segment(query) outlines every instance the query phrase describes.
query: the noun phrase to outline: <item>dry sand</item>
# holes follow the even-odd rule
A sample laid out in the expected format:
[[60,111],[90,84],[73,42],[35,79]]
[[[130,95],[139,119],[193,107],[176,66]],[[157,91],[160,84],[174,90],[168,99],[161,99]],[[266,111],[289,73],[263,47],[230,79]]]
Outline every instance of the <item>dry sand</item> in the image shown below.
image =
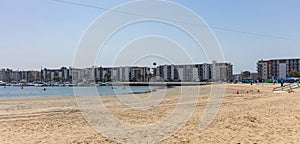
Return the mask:
[[[300,90],[297,90],[293,93],[272,93],[273,85],[268,85],[228,84],[221,108],[212,123],[203,131],[199,131],[199,122],[202,116],[209,97],[210,86],[205,86],[201,87],[199,100],[196,108],[192,116],[186,124],[178,131],[174,134],[158,143],[300,143]],[[26,143],[31,144],[38,143],[118,143],[107,138],[98,133],[88,125],[78,108],[74,97],[44,97],[42,98],[18,98],[0,99],[0,144],[11,143],[11,144]],[[169,89],[164,101],[158,107],[145,111],[131,109],[123,105],[119,100],[114,97],[104,97],[103,99],[105,104],[117,118],[125,122],[133,124],[149,124],[168,117],[177,104],[180,87]],[[139,97],[149,97],[149,94],[138,94]],[[162,89],[153,93],[162,94]],[[236,94],[239,89],[240,95]]]

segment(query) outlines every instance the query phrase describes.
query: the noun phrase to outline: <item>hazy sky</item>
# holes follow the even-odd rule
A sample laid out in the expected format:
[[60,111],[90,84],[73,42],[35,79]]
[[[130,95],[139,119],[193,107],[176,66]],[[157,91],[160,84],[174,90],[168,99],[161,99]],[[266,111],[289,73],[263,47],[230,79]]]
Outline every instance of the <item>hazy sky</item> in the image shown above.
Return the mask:
[[[245,70],[256,71],[256,63],[258,59],[288,58],[300,58],[300,1],[296,0],[289,0],[285,1],[277,0],[250,0],[246,1],[234,0],[219,1],[213,0],[179,0],[174,1],[185,6],[191,9],[201,16],[212,29],[220,43],[226,61],[233,63],[235,73]],[[40,69],[41,66],[51,68],[58,68],[62,66],[72,66],[75,52],[78,43],[87,28],[97,17],[105,12],[105,10],[96,9],[57,2],[50,0],[0,0],[0,68],[10,68],[23,70],[34,69]],[[112,8],[129,1],[121,0],[68,0],[73,2],[85,4],[98,7]],[[162,35],[158,29],[165,26],[155,23],[146,23],[136,27],[128,27],[127,32],[131,29],[141,29],[144,33],[149,34]],[[195,62],[201,63],[206,61],[200,53],[199,56],[194,58]],[[165,27],[165,31],[173,31],[175,35],[181,35],[170,27]],[[116,53],[116,51],[108,48],[106,53]],[[109,65],[109,62],[100,62],[96,64]],[[110,46],[118,47],[118,43]],[[122,32],[126,35],[126,29]],[[107,57],[100,57],[103,59],[107,59]],[[192,49],[190,52],[195,53]],[[147,27],[149,29],[142,29]]]

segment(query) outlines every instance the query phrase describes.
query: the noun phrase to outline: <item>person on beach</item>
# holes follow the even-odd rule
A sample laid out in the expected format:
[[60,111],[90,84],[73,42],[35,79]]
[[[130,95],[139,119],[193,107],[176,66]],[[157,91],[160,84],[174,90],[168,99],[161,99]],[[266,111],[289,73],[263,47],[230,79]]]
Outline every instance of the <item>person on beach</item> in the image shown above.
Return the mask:
[[282,78],[280,81],[281,85],[282,88],[284,86],[284,82]]

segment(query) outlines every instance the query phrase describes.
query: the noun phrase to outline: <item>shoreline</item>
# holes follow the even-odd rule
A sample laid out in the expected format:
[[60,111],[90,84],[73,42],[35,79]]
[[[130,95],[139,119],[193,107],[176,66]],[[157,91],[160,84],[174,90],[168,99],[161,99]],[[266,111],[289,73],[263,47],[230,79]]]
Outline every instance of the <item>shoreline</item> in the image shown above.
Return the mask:
[[[209,85],[199,87],[201,90],[196,108],[189,120],[183,127],[169,137],[159,142],[163,144],[172,143],[300,143],[300,98],[298,94],[300,90],[297,90],[293,93],[272,93],[273,85],[260,85],[228,84],[226,90],[221,107],[210,125],[203,131],[199,131],[199,121],[203,115],[210,93],[211,86]],[[75,97],[66,97],[21,98],[14,98],[0,99],[0,143],[17,143],[15,144],[27,143],[117,143],[115,140],[107,138],[97,132],[87,124],[85,119],[78,108]],[[181,91],[181,87],[175,87],[167,90],[164,101],[162,101],[158,107],[144,111],[134,110],[124,105],[114,96],[105,96],[101,97],[105,105],[115,117],[127,123],[134,124],[149,124],[165,118],[172,113],[177,104],[178,93]],[[141,98],[147,98],[153,94],[164,94],[165,88],[151,93],[145,93],[135,95]],[[189,106],[189,99],[184,99],[183,106]],[[238,89],[241,94],[235,94]],[[256,92],[259,88],[260,92]]]

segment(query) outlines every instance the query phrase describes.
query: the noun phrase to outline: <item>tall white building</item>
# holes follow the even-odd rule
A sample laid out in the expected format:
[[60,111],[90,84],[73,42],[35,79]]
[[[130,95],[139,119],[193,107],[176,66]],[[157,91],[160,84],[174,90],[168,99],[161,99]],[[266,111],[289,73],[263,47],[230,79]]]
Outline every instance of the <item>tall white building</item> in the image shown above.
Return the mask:
[[111,77],[112,81],[118,81],[119,79],[119,68],[115,67],[113,69],[112,67],[111,73]]
[[177,65],[176,67],[178,70],[179,77],[181,81],[185,82],[190,81],[199,81],[198,72],[198,70],[196,66],[194,65]]
[[213,61],[212,68],[212,80],[215,81],[228,81],[233,79],[233,67],[231,63],[218,63],[215,61]]
[[118,81],[125,82],[129,82],[130,80],[130,75],[129,77],[130,73],[130,67],[119,67],[119,77]]
[[259,79],[268,79],[268,61],[260,60],[262,61],[258,61],[257,66],[257,71]]
[[82,69],[74,68],[70,68],[70,72],[72,79],[73,82],[75,83],[80,82],[84,80],[83,74],[82,70],[83,71]]
[[163,65],[159,66],[156,70],[156,74],[166,81],[180,81],[184,82],[201,81],[228,81],[233,79],[233,74],[232,65],[229,63],[219,63],[215,62],[212,64],[206,64],[208,63],[203,64],[199,64],[181,65]]

